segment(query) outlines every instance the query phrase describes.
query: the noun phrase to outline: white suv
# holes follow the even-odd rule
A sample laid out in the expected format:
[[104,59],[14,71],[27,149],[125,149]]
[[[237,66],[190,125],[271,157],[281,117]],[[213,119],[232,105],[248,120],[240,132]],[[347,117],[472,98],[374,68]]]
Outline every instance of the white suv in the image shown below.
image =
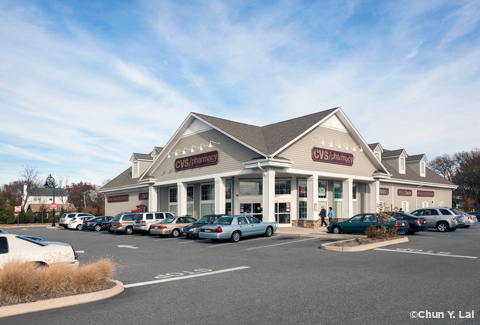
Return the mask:
[[454,212],[452,212],[451,208],[443,207],[437,207],[435,208],[424,208],[416,210],[410,213],[415,216],[419,216],[423,217],[427,220],[427,224],[429,228],[436,228],[439,232],[455,231],[458,225],[457,218]]
[[134,231],[139,231],[143,235],[147,235],[150,230],[151,225],[159,222],[164,219],[170,217],[174,216],[169,212],[142,212],[136,214],[134,223],[133,227]]
[[69,229],[83,230],[82,229],[83,223],[84,221],[95,217],[87,216],[83,216],[81,217],[76,217],[71,219],[67,227]]
[[91,218],[96,217],[88,213],[82,213],[75,212],[71,213],[64,213],[61,217],[59,222],[59,226],[63,226],[66,230],[68,226],[68,225],[72,219],[72,218],[79,217],[89,217]]

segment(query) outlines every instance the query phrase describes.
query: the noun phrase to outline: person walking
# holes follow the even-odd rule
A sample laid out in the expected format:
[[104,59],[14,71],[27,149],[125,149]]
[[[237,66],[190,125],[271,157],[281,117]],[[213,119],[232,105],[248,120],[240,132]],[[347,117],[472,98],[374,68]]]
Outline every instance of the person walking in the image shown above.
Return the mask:
[[329,207],[329,211],[328,215],[329,221],[329,225],[331,225],[333,221],[333,211],[332,207]]
[[327,224],[325,220],[326,216],[326,210],[323,205],[321,208],[321,210],[319,215],[321,218],[321,226],[319,227],[323,227],[323,225],[327,226]]

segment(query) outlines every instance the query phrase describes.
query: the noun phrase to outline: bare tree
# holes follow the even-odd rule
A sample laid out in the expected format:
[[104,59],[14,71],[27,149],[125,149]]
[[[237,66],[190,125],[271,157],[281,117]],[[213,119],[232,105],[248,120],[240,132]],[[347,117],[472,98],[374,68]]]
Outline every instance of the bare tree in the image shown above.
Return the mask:
[[32,193],[41,186],[41,182],[39,178],[39,174],[38,170],[34,167],[28,165],[24,165],[22,170],[19,174],[21,179],[19,181],[26,185],[26,189],[23,194],[21,207],[24,209],[27,202]]
[[67,204],[68,198],[68,193],[66,190],[67,185],[68,187],[69,180],[69,176],[60,176],[59,178],[58,176],[58,181],[56,182],[59,189],[58,193],[56,193],[57,197],[59,198],[59,202],[60,202],[63,204]]
[[447,154],[436,157],[432,160],[428,162],[427,166],[450,181],[452,181],[453,177],[458,166],[458,162],[456,158],[451,156]]

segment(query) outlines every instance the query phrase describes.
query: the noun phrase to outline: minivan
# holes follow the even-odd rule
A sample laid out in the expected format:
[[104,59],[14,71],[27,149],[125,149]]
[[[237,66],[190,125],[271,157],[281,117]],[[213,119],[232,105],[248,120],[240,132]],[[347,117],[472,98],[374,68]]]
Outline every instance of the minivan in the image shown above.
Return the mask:
[[137,213],[129,212],[127,213],[122,213],[118,214],[113,218],[111,222],[111,226],[109,232],[122,232],[129,235],[133,233],[133,226],[135,218],[135,217]]
[[139,231],[143,235],[147,235],[150,230],[151,225],[158,223],[166,218],[174,216],[169,212],[141,212],[136,214],[136,215],[133,227],[134,231]]

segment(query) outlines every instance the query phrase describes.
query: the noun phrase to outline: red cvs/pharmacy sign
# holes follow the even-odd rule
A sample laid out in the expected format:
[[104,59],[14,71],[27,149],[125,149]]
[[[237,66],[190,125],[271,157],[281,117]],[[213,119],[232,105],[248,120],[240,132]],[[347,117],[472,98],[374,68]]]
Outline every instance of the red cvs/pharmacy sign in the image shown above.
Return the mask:
[[313,147],[312,150],[312,160],[315,161],[330,163],[339,164],[349,166],[353,166],[354,158],[353,154],[342,152],[325,149],[321,148]]

